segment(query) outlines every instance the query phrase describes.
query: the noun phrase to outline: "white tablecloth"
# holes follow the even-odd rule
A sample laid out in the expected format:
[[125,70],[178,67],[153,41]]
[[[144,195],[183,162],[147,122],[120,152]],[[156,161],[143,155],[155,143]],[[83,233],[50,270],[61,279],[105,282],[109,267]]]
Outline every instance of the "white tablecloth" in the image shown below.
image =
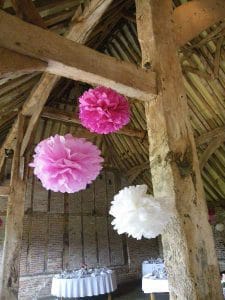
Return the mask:
[[106,273],[98,275],[94,277],[90,276],[79,278],[66,279],[58,278],[53,278],[52,283],[51,294],[57,297],[74,298],[79,297],[94,296],[102,294],[110,293],[116,290],[117,286],[115,274],[114,272],[110,273]]
[[169,292],[168,285],[168,280],[166,279],[151,279],[148,275],[144,275],[142,279],[142,289],[144,293],[160,293]]
[[154,270],[158,271],[163,269],[164,267],[164,263],[153,263],[143,262],[142,265],[142,276],[144,276],[148,274],[153,272]]

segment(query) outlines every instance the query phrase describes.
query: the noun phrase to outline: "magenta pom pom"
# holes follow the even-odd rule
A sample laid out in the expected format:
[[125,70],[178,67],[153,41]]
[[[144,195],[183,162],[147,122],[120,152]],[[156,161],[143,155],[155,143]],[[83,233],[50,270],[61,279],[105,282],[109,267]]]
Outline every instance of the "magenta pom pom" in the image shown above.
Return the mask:
[[82,138],[74,138],[70,133],[64,136],[56,135],[40,142],[35,149],[34,159],[30,166],[34,168],[34,174],[41,180],[42,184],[47,190],[51,190],[55,192],[62,192],[73,193],[86,188],[87,184],[90,184],[99,174],[102,168],[101,164],[104,160],[100,155],[100,151],[96,146]]
[[87,128],[92,132],[94,132],[102,134],[106,134],[118,131],[121,128],[129,122],[130,118],[130,114],[129,105],[127,99],[113,90],[109,88],[102,87],[98,87],[94,89],[90,89],[84,93],[79,99],[79,117],[81,122],[83,126]]

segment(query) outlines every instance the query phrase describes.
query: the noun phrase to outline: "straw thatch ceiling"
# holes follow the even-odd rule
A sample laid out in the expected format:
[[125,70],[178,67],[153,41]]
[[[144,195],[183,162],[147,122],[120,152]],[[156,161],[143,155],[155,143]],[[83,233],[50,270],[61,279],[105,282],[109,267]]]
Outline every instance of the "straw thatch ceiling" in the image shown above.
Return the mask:
[[[225,197],[225,72],[225,56],[224,47],[225,21],[214,25],[179,50],[179,54],[184,77],[184,82],[187,93],[190,116],[196,140],[207,200],[222,205]],[[105,136],[95,136],[88,133],[75,121],[71,121],[70,115],[76,110],[77,98],[88,86],[62,78],[50,95],[46,108],[43,113],[35,139],[35,144],[41,139],[56,133],[64,134],[69,131],[78,136],[85,136],[92,139],[102,150],[107,165],[118,168],[132,183],[146,183],[151,190],[151,179],[148,160],[148,146],[144,107],[142,103],[134,99],[130,100],[132,108],[132,119],[129,127],[136,129],[129,134],[113,134]],[[141,63],[141,54],[137,38],[134,0],[116,0],[110,7],[92,34],[87,44],[91,47],[112,56],[137,64]],[[0,143],[2,143],[24,101],[40,77],[40,73],[32,73],[20,76],[0,79]],[[89,1],[67,0],[36,0],[34,2],[48,29],[62,35],[66,30],[71,18],[79,7],[85,5]],[[3,8],[9,13],[15,14],[10,1],[5,0]],[[184,3],[184,0],[174,0],[174,6]]]

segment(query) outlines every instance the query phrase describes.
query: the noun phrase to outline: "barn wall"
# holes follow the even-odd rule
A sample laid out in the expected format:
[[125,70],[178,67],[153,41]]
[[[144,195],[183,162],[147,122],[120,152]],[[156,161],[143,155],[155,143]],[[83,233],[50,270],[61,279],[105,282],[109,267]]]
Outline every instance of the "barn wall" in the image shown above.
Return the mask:
[[[130,280],[137,279],[140,275],[141,261],[149,257],[158,257],[158,239],[137,241],[133,239],[118,235],[112,228],[111,224],[111,218],[108,214],[109,206],[114,194],[120,189],[121,183],[118,174],[114,171],[104,170],[94,183],[82,192],[69,195],[65,195],[46,191],[30,171],[26,195],[24,226],[20,269],[21,273],[20,282],[20,294],[19,299],[35,299],[38,297],[49,295],[52,276],[63,269],[67,269],[79,268],[83,262],[90,266],[108,266],[115,269],[119,283]],[[1,210],[5,215],[6,205],[6,199],[3,199],[0,205]],[[4,229],[2,226],[0,234],[0,240],[2,245],[4,240]]]
[[[215,226],[212,226],[215,242],[216,249],[216,253],[217,255],[220,268],[221,271],[225,271],[225,231],[220,232],[215,229]],[[224,223],[225,225],[225,216],[224,211],[221,207],[217,207],[216,210],[216,222],[214,223]]]
[[[159,239],[137,241],[137,240],[123,236],[119,236],[112,228],[111,224],[111,219],[108,215],[109,206],[113,196],[120,188],[128,185],[124,179],[120,180],[117,172],[108,170],[104,170],[94,183],[84,191],[66,196],[60,193],[49,192],[43,189],[39,181],[33,175],[30,170],[26,196],[24,226],[21,261],[20,294],[19,299],[35,299],[49,295],[50,291],[52,276],[57,273],[66,268],[70,269],[77,268],[83,263],[93,266],[108,266],[115,269],[119,283],[139,278],[141,273],[141,263],[145,258],[162,256],[162,246]],[[220,233],[214,230],[216,248],[221,270],[225,270],[225,255],[224,232]],[[4,232],[7,198],[1,197],[0,206],[0,212],[3,225],[0,229],[0,257],[2,253],[2,247],[4,240]]]

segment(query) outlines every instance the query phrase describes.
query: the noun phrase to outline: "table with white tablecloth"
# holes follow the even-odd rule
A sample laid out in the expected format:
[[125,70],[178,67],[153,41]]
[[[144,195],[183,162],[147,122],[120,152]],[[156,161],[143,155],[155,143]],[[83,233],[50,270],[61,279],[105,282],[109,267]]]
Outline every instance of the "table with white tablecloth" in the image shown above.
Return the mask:
[[142,276],[144,276],[151,273],[154,273],[154,271],[158,271],[163,269],[165,266],[163,262],[159,263],[153,262],[143,261],[142,264]]
[[90,275],[78,278],[53,278],[52,282],[51,295],[61,298],[74,298],[90,296],[95,296],[103,294],[109,294],[116,290],[117,286],[115,272],[106,273],[95,275],[97,276]]
[[168,284],[168,280],[166,279],[154,279],[149,275],[144,275],[142,279],[142,289],[144,293],[162,293],[169,292]]
[[142,289],[144,293],[150,293],[150,299],[155,299],[154,294],[157,293],[162,293],[169,292],[168,284],[168,280],[166,279],[153,278],[150,274],[148,274],[142,277]]

